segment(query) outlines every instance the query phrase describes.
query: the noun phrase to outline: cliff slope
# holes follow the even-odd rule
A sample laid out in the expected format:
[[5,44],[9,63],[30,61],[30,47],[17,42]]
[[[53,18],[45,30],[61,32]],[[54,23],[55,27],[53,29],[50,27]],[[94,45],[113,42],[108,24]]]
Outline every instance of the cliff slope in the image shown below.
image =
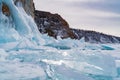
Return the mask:
[[59,15],[57,14],[53,14],[49,12],[47,12],[35,10],[35,20],[38,26],[40,32],[42,33],[46,33],[50,36],[57,38],[57,36],[61,37],[62,38],[69,38],[81,40],[79,39],[84,38],[86,42],[95,43],[120,43],[120,37],[118,37],[114,36],[101,33],[93,31],[82,30],[78,29],[72,29],[70,28],[68,23]]
[[73,39],[73,38],[77,37],[75,35],[69,27],[69,25],[60,15],[56,14],[52,14],[49,12],[39,11],[35,10],[35,20],[38,26],[40,32],[43,33],[48,33],[49,36],[53,36],[53,37],[57,38],[57,36],[60,36],[62,38],[69,38],[69,37]]
[[[27,14],[32,16],[34,18],[40,32],[40,33],[45,34],[45,33],[57,39],[58,36],[62,38],[62,39],[67,38],[78,39],[78,40],[84,37],[84,38],[86,42],[97,43],[120,43],[120,38],[115,36],[108,35],[101,33],[93,31],[89,31],[76,29],[72,29],[70,28],[68,23],[58,14],[53,14],[49,12],[47,12],[35,10],[34,4],[33,0],[15,0],[14,4],[15,2],[15,6],[16,5],[20,5],[20,3],[18,4],[18,2],[20,2]],[[2,10],[2,12],[8,16],[10,16],[10,13],[9,8],[10,7],[6,6],[7,5],[3,3]]]

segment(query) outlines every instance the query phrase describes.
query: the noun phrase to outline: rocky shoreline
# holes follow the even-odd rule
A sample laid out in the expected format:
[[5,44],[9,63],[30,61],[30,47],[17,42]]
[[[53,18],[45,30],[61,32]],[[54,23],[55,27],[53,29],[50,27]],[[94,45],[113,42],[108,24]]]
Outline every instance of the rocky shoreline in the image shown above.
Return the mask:
[[[89,31],[78,29],[74,29],[70,28],[68,22],[64,19],[58,14],[53,14],[49,12],[35,10],[35,8],[33,0],[17,0],[13,3],[15,3],[15,5],[21,5],[17,3],[20,2],[21,2],[22,5],[27,14],[33,17],[37,25],[40,32],[40,33],[44,34],[48,34],[48,35],[57,39],[58,36],[62,38],[63,39],[67,38],[76,39],[81,40],[79,39],[84,38],[86,42],[95,43],[120,43],[120,37],[118,37],[114,36],[101,33],[93,31]],[[11,16],[10,15],[9,7],[5,4],[3,3],[2,9],[3,13],[7,16]]]

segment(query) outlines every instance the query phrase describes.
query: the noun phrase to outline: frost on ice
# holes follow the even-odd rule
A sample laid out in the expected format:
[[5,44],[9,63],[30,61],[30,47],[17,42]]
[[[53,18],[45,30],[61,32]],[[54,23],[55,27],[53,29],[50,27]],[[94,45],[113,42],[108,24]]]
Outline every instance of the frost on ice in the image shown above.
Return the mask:
[[[46,35],[41,35],[38,30],[36,25],[31,17],[27,15],[23,8],[22,9],[21,3],[17,3],[17,5],[14,5],[14,2],[11,0],[0,0],[0,52],[0,79],[3,80],[115,80],[119,80],[120,72],[120,65],[119,61],[120,57],[118,56],[120,51],[120,45],[110,44],[92,44],[84,42],[84,39],[78,40],[65,39],[63,40],[59,38],[56,40]],[[5,16],[1,11],[2,3],[4,3],[9,7],[11,15],[10,17]]]

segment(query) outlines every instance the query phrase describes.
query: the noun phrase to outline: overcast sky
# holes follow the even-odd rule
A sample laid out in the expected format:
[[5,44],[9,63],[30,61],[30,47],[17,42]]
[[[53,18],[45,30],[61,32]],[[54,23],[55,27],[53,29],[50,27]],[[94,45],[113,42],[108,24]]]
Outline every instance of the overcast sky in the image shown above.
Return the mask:
[[52,13],[57,13],[61,15],[69,24],[71,28],[76,28],[89,30],[93,30],[101,32],[118,36],[120,36],[120,0],[34,0],[36,8],[36,9],[46,11],[48,11]]

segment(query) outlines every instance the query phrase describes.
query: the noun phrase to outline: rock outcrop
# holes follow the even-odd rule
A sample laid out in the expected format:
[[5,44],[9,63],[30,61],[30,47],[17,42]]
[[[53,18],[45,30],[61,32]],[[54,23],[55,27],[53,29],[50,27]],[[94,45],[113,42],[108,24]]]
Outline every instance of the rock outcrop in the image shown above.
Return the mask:
[[71,29],[76,36],[77,36],[76,39],[78,39],[78,40],[82,38],[86,39],[85,40],[85,42],[96,43],[120,43],[120,37],[118,37],[110,35],[104,34],[99,32],[93,31],[84,30],[78,29]]
[[16,2],[21,2],[23,7],[27,14],[32,16],[33,18],[34,16],[34,11],[35,9],[33,0],[16,0],[15,3],[16,4],[18,3]]
[[2,11],[5,15],[10,16],[10,12],[8,6],[7,5],[3,3],[2,7]]
[[60,15],[56,14],[52,14],[48,12],[41,11],[37,11],[36,9],[35,14],[35,20],[38,26],[40,32],[44,34],[45,33],[46,33],[50,36],[55,37],[53,38],[57,38],[57,36],[58,36],[64,39],[65,38],[69,38],[81,40],[79,39],[84,38],[86,42],[95,43],[120,43],[120,37],[118,37],[114,36],[101,33],[93,31],[81,30],[77,29],[73,29],[69,28],[69,25]]
[[[22,3],[22,5],[27,14],[32,16],[34,19],[34,11],[35,9],[33,0],[15,0],[14,4],[15,2],[15,5],[18,5],[18,2]],[[9,7],[5,4],[3,2],[2,10],[5,15],[9,16],[10,14]]]
[[[120,37],[119,37],[108,35],[101,33],[93,31],[88,31],[84,30],[74,29],[69,28],[69,24],[58,14],[53,14],[49,12],[40,11],[36,10],[35,9],[34,5],[33,0],[13,0],[15,1],[15,5],[19,5],[18,2],[21,2],[23,7],[27,14],[32,16],[34,18],[40,32],[43,34],[47,33],[48,35],[53,37],[57,39],[58,36],[62,38],[62,39],[67,38],[78,39],[78,40],[84,37],[84,38],[86,42],[95,43],[120,43]],[[9,7],[6,6],[8,5],[3,4],[2,9],[3,13],[8,16],[10,15]]]
[[70,38],[74,39],[76,36],[69,27],[69,25],[60,15],[56,14],[52,14],[48,12],[41,11],[37,11],[36,9],[35,14],[35,20],[38,26],[40,32],[42,33],[46,33],[50,36],[57,38],[57,36],[61,37],[62,38]]

